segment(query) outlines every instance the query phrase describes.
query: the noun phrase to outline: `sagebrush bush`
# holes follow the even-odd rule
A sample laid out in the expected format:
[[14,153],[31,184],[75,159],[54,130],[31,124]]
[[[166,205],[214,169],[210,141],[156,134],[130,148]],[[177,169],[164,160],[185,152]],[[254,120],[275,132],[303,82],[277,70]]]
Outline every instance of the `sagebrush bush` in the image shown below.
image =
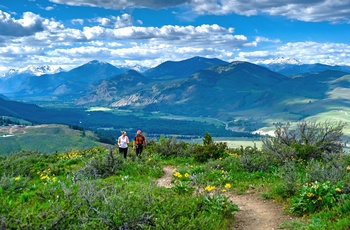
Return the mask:
[[190,155],[191,149],[191,145],[188,143],[182,141],[178,141],[175,137],[169,138],[167,138],[167,139],[162,136],[161,135],[159,142],[160,143],[153,143],[152,148],[155,154],[156,153],[160,154],[167,157],[186,157]]
[[205,145],[198,145],[200,144],[194,145],[192,152],[192,155],[197,162],[206,162],[211,159],[217,159],[222,158],[228,156],[228,148],[227,143],[223,142],[218,142],[220,143],[213,143]]
[[324,161],[317,160],[313,160],[309,161],[305,169],[306,173],[306,178],[305,176],[306,181],[315,181],[324,182],[329,181],[333,184],[335,184],[344,179],[345,176],[347,172],[346,166],[342,162],[335,158],[332,159],[332,160],[324,162]]
[[107,153],[103,154],[94,156],[94,158],[90,159],[84,166],[73,173],[73,178],[74,176],[75,180],[80,180],[90,178],[95,178],[93,179],[107,177],[113,175],[121,166],[123,162],[123,160],[119,154],[117,155],[111,150]]
[[265,171],[270,169],[271,167],[276,165],[275,160],[271,155],[265,153],[265,152],[253,147],[247,147],[244,149],[242,149],[242,155],[240,159],[241,163],[242,163],[245,170],[249,172],[260,171]]
[[279,184],[279,188],[278,189],[280,193],[280,195],[286,198],[293,196],[297,191],[299,187],[301,183],[302,185],[305,180],[306,179],[302,179],[301,169],[298,167],[297,163],[293,162],[294,161],[289,161],[279,168],[277,175],[282,179],[284,183],[283,184]]
[[343,134],[343,129],[347,123],[341,122],[334,123],[327,121],[323,123],[319,122],[309,122],[303,121],[298,123],[296,129],[290,129],[291,125],[290,123],[284,124],[277,124],[274,137],[265,138],[263,141],[263,150],[269,154],[276,156],[281,162],[292,157],[298,160],[302,160],[320,159],[324,152],[342,152],[341,137]]

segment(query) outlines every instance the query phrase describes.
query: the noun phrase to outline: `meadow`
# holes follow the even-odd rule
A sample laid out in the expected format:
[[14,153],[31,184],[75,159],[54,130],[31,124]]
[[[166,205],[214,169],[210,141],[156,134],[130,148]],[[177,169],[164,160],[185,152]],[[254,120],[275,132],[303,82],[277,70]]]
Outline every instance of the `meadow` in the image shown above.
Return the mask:
[[[48,154],[35,151],[23,151],[0,157],[0,225],[4,229],[191,229],[232,229],[238,207],[227,198],[226,193],[244,194],[248,191],[256,193],[264,199],[271,200],[284,207],[284,211],[299,218],[282,223],[281,228],[292,229],[348,229],[350,225],[350,156],[344,152],[339,142],[345,125],[341,123],[307,123],[303,122],[294,130],[287,126],[276,127],[277,136],[264,139],[261,148],[250,146],[230,149],[225,142],[214,142],[212,136],[207,132],[200,143],[189,143],[161,136],[158,140],[149,142],[141,158],[136,157],[131,148],[127,161],[120,156],[115,148],[93,147],[88,149],[57,152]],[[172,176],[173,188],[158,187],[155,181],[163,175],[163,168],[166,164],[176,168]]]

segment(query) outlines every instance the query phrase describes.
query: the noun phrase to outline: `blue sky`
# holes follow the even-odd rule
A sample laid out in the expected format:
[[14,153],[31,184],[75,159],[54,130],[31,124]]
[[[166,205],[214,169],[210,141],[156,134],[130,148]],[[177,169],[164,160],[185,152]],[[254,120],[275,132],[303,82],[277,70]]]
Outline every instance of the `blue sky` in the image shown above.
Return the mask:
[[47,65],[61,67],[68,70],[94,60],[104,61],[116,65],[137,65],[153,67],[167,60],[179,61],[196,56],[221,59],[227,61],[248,61],[254,63],[262,63],[279,57],[294,58],[303,63],[320,63],[332,65],[350,65],[350,0],[276,0],[272,1],[240,0],[0,0],[0,72],[5,72],[12,68],[17,69],[32,65]]

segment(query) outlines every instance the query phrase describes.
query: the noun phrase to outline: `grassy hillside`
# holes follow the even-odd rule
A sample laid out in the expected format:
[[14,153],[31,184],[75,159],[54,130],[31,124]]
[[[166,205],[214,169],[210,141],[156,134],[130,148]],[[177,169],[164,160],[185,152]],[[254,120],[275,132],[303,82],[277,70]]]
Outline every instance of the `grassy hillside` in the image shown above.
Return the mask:
[[[233,229],[237,207],[229,198],[231,194],[255,194],[264,199],[269,199],[283,207],[285,212],[294,216],[277,228],[290,229],[324,229],[347,230],[350,225],[350,155],[342,154],[338,144],[338,127],[310,127],[311,135],[306,137],[298,136],[289,136],[290,144],[280,139],[267,141],[265,146],[271,146],[264,151],[251,147],[229,149],[224,143],[213,143],[209,134],[203,138],[203,144],[188,144],[174,140],[162,138],[157,142],[150,142],[140,159],[131,150],[126,161],[113,149],[98,147],[82,150],[44,154],[32,151],[0,156],[0,221],[2,228],[7,229],[145,229],[153,230],[164,229],[212,230]],[[177,170],[172,173],[171,188],[157,186],[156,179],[162,176],[163,165],[171,165]],[[334,138],[315,143],[323,132],[331,129]],[[61,135],[63,131],[54,127],[46,133]],[[307,146],[302,138],[308,138]]]
[[108,147],[107,145],[98,142],[98,138],[90,131],[82,132],[84,131],[74,130],[64,125],[40,125],[36,126],[16,126],[0,127],[0,155],[9,154],[23,150],[30,151],[28,150],[37,151],[43,153],[49,153],[67,151],[74,149],[86,149],[98,145]]

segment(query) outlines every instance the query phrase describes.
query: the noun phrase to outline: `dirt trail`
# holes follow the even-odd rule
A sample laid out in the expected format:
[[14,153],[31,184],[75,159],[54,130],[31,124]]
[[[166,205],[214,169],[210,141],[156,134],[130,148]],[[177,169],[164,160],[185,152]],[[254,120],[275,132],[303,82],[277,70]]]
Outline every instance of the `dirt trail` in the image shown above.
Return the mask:
[[[281,223],[292,219],[292,217],[284,214],[282,207],[272,201],[268,200],[262,200],[258,195],[254,194],[250,194],[238,195],[230,193],[227,193],[227,195],[232,202],[238,205],[239,211],[235,215],[235,223],[232,229],[239,230],[267,230],[284,229],[280,227]],[[157,180],[157,185],[169,188],[172,187],[171,179],[174,171],[175,167],[170,166],[166,166],[162,169],[164,170],[164,175]]]

